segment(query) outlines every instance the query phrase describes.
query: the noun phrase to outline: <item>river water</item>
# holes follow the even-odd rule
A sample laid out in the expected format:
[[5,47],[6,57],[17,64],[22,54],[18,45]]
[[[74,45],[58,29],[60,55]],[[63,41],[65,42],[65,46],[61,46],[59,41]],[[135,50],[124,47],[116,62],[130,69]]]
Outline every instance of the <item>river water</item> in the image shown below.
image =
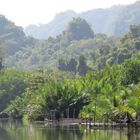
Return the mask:
[[5,121],[0,121],[0,140],[140,140],[140,134],[138,131],[125,129],[101,129],[91,129],[93,130],[88,129],[84,126],[49,126],[39,123],[41,124],[33,123],[31,124],[19,122]]

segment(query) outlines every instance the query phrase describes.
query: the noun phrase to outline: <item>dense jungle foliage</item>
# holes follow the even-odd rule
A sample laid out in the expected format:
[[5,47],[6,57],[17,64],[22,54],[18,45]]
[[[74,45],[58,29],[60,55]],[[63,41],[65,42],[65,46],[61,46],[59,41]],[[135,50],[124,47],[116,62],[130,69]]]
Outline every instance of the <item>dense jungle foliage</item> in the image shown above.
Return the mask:
[[[24,33],[19,29],[15,31],[15,25],[8,21],[9,25],[4,26],[5,31],[1,33],[0,37],[4,34],[3,39],[0,40],[2,45],[0,53],[0,111],[6,113],[13,118],[26,118],[36,120],[41,120],[45,118],[52,119],[57,119],[70,117],[71,118],[79,118],[97,120],[113,121],[117,122],[128,118],[132,120],[140,120],[140,25],[130,25],[130,31],[123,36],[118,38],[116,37],[109,37],[103,34],[95,34],[87,22],[83,19],[78,17],[73,19],[69,24],[68,28],[55,38],[50,37],[48,40],[37,40],[24,36]],[[12,35],[13,40],[19,45],[15,39],[21,38],[25,41],[23,46],[11,54],[6,50],[12,49],[11,43],[6,47],[7,37],[14,32],[17,35],[15,32],[21,32],[17,36]],[[2,51],[6,51],[3,57]],[[6,21],[5,17],[0,17],[1,18]],[[9,26],[10,30],[6,31]]]
[[[9,88],[5,87],[1,90],[1,100],[3,103],[1,107],[1,111],[7,112],[11,117],[16,118],[24,118],[24,117],[35,120],[45,118],[52,119],[52,115],[55,119],[66,118],[68,117],[73,118],[93,119],[100,120],[105,120],[118,121],[125,118],[129,115],[131,119],[135,120],[139,119],[140,107],[140,58],[134,58],[126,61],[120,65],[113,65],[112,67],[107,64],[104,68],[98,71],[88,73],[84,76],[71,76],[71,73],[64,73],[60,72],[54,73],[45,73],[40,72],[28,73],[24,73],[20,74],[16,71],[4,70],[4,72],[1,76],[1,83],[8,85]],[[7,76],[7,73],[12,74]],[[13,80],[11,82],[10,76]]]

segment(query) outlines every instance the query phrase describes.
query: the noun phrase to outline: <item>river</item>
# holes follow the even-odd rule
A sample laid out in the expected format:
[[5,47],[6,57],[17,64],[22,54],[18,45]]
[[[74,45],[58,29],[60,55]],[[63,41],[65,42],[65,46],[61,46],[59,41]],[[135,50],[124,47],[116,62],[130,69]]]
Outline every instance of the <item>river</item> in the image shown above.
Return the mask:
[[87,130],[85,126],[77,126],[79,125],[71,126],[48,126],[43,124],[45,123],[30,123],[32,124],[19,122],[7,121],[0,121],[0,140],[140,140],[140,133],[136,131],[128,131],[125,127],[125,129],[101,129],[91,129],[93,130],[88,129]]

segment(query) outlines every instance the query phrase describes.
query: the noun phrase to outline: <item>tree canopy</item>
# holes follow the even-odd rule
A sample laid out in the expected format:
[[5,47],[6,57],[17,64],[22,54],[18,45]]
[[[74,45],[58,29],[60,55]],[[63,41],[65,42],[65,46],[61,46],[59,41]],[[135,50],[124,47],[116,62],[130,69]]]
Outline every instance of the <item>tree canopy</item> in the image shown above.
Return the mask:
[[79,17],[77,18],[73,18],[73,19],[68,25],[67,32],[69,32],[71,34],[72,40],[78,40],[92,38],[94,37],[94,33],[91,28],[90,25],[86,22],[87,21]]

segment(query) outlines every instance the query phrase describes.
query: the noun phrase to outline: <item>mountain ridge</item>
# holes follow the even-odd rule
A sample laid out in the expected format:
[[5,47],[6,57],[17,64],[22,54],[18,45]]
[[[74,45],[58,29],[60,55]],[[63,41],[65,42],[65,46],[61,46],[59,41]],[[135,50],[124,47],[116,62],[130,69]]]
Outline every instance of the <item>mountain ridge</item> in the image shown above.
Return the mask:
[[[77,13],[72,10],[67,10],[67,11],[56,14],[55,18],[47,24],[42,24],[38,26],[36,25],[31,26],[31,25],[25,28],[24,31],[26,35],[30,35],[36,38],[42,39],[46,39],[51,36],[54,37],[55,37],[61,33],[66,28],[67,24],[71,21],[73,17],[80,17],[85,19],[91,26],[93,30],[97,33],[103,33],[109,35],[115,35],[119,36],[125,34],[127,31],[128,33],[129,25],[133,24],[137,24],[140,23],[140,19],[139,18],[140,16],[140,1],[138,1],[133,4],[125,5],[115,5],[109,8],[102,9],[102,8],[95,9],[80,13]],[[131,17],[132,15],[132,20],[130,20],[129,19],[128,24],[124,24],[126,21],[124,20],[128,20],[126,16]],[[122,27],[121,25],[119,29],[118,26],[118,24],[120,24],[122,23],[125,25]],[[137,14],[136,15],[131,13],[136,13],[137,10]],[[124,30],[121,29],[124,28]],[[137,19],[138,19],[138,20],[134,20]]]

